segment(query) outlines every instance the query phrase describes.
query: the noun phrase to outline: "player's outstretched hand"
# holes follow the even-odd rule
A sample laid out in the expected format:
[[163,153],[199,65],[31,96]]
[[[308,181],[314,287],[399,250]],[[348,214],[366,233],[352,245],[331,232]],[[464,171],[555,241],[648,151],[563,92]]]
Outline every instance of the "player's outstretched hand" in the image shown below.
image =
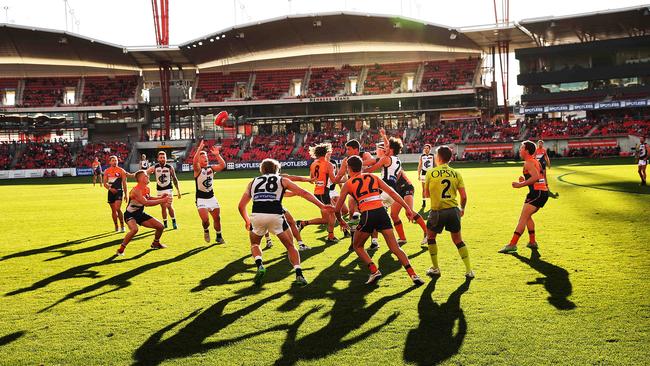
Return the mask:
[[249,220],[245,220],[245,229],[246,231],[250,231],[251,229],[251,224]]
[[210,150],[210,151],[213,155],[218,156],[220,155],[220,148],[217,146],[212,146]]
[[170,204],[172,203],[173,197],[171,196],[166,196],[166,198],[165,203]]
[[512,182],[512,187],[515,188],[519,188],[521,187],[519,182]]
[[182,197],[182,195],[180,191],[179,191],[177,195],[178,199],[181,199]]

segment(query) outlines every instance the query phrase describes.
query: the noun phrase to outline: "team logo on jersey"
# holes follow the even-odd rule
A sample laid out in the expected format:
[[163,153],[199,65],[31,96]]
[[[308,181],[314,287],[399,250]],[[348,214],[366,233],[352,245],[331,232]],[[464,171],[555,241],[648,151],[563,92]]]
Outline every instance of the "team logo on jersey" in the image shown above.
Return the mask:
[[167,178],[165,174],[161,174],[158,179],[159,182],[161,183],[165,183]]
[[429,168],[431,165],[431,164],[430,160],[425,160],[424,165],[425,168]]
[[212,179],[213,178],[209,177],[205,179],[202,184],[206,189],[210,189],[212,186]]

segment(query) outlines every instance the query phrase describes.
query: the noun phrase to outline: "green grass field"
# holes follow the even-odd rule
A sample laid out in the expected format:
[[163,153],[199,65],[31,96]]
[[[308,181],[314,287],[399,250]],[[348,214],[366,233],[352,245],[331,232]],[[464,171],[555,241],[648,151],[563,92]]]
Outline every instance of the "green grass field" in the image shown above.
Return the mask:
[[[223,173],[215,179],[215,192],[221,204],[225,245],[205,245],[194,203],[194,184],[189,176],[182,176],[183,199],[175,201],[180,230],[164,232],[163,240],[170,248],[160,251],[150,251],[151,231],[142,229],[123,257],[113,256],[124,234],[114,234],[104,188],[93,188],[88,178],[44,179],[0,182],[1,211],[0,216],[0,364],[91,365],[157,364],[266,365],[440,364],[581,365],[602,364],[641,365],[650,361],[650,287],[648,283],[650,231],[649,226],[650,188],[638,187],[635,166],[615,160],[598,162],[568,161],[554,165],[549,177],[551,188],[561,195],[535,216],[541,258],[531,257],[523,235],[518,256],[497,254],[497,250],[510,239],[526,192],[512,189],[509,183],[520,175],[521,164],[459,165],[470,196],[462,231],[478,278],[465,284],[463,265],[447,234],[438,239],[443,277],[416,289],[383,243],[374,257],[385,276],[376,289],[364,286],[368,270],[360,267],[355,254],[347,253],[348,241],[326,246],[323,232],[312,226],[303,231],[306,242],[314,248],[302,256],[308,287],[291,288],[293,274],[279,242],[265,254],[268,282],[261,288],[252,287],[254,271],[246,232],[235,207],[249,178],[241,173]],[[420,228],[407,223],[409,242],[404,248],[421,276],[430,265],[429,254],[419,248]],[[298,198],[287,198],[284,203],[297,219],[317,216],[317,209]],[[158,206],[146,211],[160,218]],[[422,191],[417,187],[416,206]]]

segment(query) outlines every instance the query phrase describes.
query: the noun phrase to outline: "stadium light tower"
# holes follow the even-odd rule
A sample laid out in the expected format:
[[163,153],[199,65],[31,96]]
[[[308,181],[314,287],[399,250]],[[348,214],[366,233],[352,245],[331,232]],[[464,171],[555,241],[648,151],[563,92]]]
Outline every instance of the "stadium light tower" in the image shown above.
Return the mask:
[[[499,59],[503,94],[504,101],[503,108],[505,122],[508,123],[509,119],[509,52],[510,40],[498,40],[495,46],[497,50]],[[501,19],[499,19],[498,14],[497,0],[492,0],[494,8],[495,24],[497,27],[502,26],[507,26],[509,22],[509,0],[502,0],[499,2],[501,6]]]
[[[167,47],[169,44],[169,33],[168,0],[152,0],[152,7],[156,39],[157,45],[160,47]],[[159,66],[161,92],[164,116],[165,124],[165,138],[166,140],[170,139],[170,92],[171,66],[168,62],[160,61]]]

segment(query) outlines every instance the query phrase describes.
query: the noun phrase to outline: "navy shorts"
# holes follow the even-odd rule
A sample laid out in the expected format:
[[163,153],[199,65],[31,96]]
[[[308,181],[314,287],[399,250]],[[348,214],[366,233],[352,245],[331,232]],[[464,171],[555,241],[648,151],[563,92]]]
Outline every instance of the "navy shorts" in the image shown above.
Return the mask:
[[547,201],[549,196],[548,191],[536,190],[532,190],[534,191],[529,192],[527,196],[526,195],[525,203],[527,203],[532,205],[538,208],[540,208],[544,207],[544,206]]
[[122,189],[118,189],[116,193],[112,193],[109,189],[108,194],[108,203],[113,203],[116,201],[122,200],[123,198],[123,191]]
[[152,218],[151,216],[147,214],[142,210],[142,211],[131,212],[127,211],[124,214],[124,221],[127,222],[130,220],[135,220],[138,225],[140,225],[144,222]]
[[375,209],[361,212],[361,216],[359,224],[356,230],[361,231],[367,233],[371,233],[375,231],[382,231],[388,229],[392,229],[392,224],[389,216],[385,209],[382,207]]

